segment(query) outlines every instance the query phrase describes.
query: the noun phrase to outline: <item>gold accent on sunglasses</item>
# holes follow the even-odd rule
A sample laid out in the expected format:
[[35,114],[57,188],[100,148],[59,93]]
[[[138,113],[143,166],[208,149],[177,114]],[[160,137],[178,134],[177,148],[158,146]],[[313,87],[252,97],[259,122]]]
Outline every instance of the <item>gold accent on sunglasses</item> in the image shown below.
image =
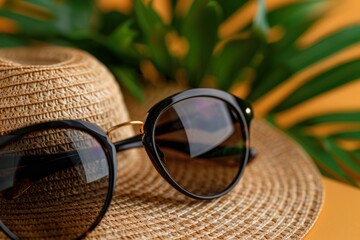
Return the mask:
[[141,121],[127,121],[129,122],[125,122],[114,126],[107,130],[107,134],[109,137],[111,141],[111,135],[110,135],[113,131],[125,126],[132,125],[141,125],[140,129],[140,133],[143,133],[144,131],[143,126],[144,128],[144,123]]

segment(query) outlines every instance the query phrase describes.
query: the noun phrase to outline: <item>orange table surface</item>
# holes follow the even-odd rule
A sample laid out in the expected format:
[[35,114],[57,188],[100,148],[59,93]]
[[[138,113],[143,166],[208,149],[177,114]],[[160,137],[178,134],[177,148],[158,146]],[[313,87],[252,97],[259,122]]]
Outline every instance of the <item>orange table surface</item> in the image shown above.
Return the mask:
[[360,190],[350,186],[325,178],[323,178],[323,181],[325,189],[325,199],[322,211],[321,211],[318,219],[315,223],[313,227],[303,240],[307,240],[356,240],[360,239]]

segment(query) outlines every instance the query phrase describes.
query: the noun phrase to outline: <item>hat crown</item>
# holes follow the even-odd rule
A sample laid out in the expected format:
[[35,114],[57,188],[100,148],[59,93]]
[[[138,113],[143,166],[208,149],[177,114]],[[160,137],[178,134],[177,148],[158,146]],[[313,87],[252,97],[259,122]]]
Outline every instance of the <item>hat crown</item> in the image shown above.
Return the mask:
[[[47,46],[43,47],[11,48],[0,50],[0,135],[3,135],[15,129],[45,121],[69,119],[82,119],[96,124],[106,129],[118,123],[128,121],[129,117],[120,89],[114,78],[103,64],[86,52],[70,48]],[[131,135],[132,131],[128,129],[122,133],[123,137]]]

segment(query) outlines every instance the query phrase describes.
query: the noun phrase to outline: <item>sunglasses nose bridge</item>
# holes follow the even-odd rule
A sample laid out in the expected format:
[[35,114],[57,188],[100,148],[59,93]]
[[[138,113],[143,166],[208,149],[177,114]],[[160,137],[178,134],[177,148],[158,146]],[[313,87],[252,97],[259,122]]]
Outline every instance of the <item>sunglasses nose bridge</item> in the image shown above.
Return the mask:
[[130,121],[122,123],[121,123],[112,127],[111,128],[107,130],[107,134],[110,140],[112,140],[111,133],[116,130],[122,127],[132,125],[140,125],[140,133],[143,133],[144,131],[144,123],[141,121]]

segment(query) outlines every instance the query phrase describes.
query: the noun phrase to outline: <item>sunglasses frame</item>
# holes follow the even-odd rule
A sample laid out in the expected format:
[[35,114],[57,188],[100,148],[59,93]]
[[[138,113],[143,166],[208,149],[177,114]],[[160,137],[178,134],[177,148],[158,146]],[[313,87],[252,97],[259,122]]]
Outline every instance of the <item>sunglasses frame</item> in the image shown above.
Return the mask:
[[[250,155],[249,130],[250,121],[253,118],[251,105],[249,103],[230,94],[216,89],[203,89],[191,89],[169,97],[161,101],[155,105],[149,110],[143,129],[144,133],[143,138],[143,144],[154,166],[161,176],[176,189],[187,196],[201,200],[210,200],[221,196],[227,193],[233,189],[239,181],[247,163]],[[239,119],[241,119],[242,133],[246,145],[245,152],[245,159],[234,181],[223,191],[217,194],[209,195],[199,195],[189,192],[178,184],[170,175],[163,164],[156,148],[155,137],[155,130],[157,121],[162,114],[162,113],[175,104],[187,99],[195,98],[198,97],[208,97],[218,99],[225,102],[235,109]]]
[[[81,120],[60,120],[36,124],[22,128],[4,136],[0,136],[0,149],[10,142],[32,132],[60,128],[67,128],[81,131],[88,134],[98,141],[102,147],[107,158],[109,169],[109,186],[108,191],[104,205],[97,218],[87,231],[76,239],[81,239],[90,234],[100,222],[106,213],[111,203],[115,188],[115,184],[117,173],[117,161],[116,154],[117,152],[133,148],[144,147],[155,168],[164,179],[172,186],[180,192],[192,198],[203,200],[210,200],[221,196],[227,193],[233,189],[239,181],[248,162],[250,154],[249,131],[249,127],[253,114],[251,106],[248,102],[221,90],[198,88],[184,91],[165,98],[153,106],[148,112],[145,122],[142,126],[141,130],[142,134],[137,136],[114,143],[110,141],[109,132],[105,131],[97,125]],[[245,158],[236,177],[226,190],[220,193],[212,195],[197,195],[188,191],[182,187],[173,179],[164,166],[156,149],[155,136],[155,129],[157,121],[163,112],[176,103],[196,97],[206,97],[215,98],[224,101],[236,110],[237,117],[241,120],[242,132],[245,143]],[[0,218],[0,228],[10,239],[20,239],[8,229]],[[121,124],[118,126],[123,126],[128,124]],[[137,125],[140,121],[135,121]]]

